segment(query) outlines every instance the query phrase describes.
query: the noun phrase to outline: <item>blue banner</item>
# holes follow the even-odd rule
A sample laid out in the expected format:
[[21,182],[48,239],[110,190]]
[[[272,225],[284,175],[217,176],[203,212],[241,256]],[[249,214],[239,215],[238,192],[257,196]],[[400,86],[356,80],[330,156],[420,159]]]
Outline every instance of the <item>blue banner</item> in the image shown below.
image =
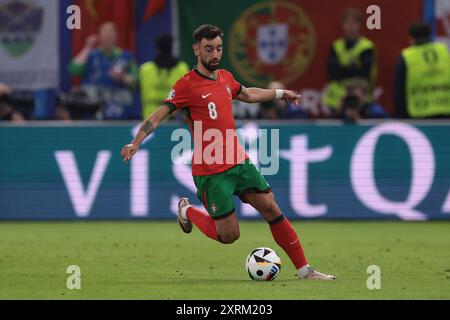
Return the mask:
[[[293,122],[272,124],[253,122],[241,123],[239,133],[246,142],[248,153],[272,186],[277,200],[284,214],[291,218],[328,219],[394,219],[409,220],[450,219],[450,123],[413,123],[393,121],[358,125],[347,125],[336,122],[317,125]],[[145,143],[130,163],[125,164],[120,157],[120,150],[123,144],[128,143],[137,129],[130,124],[89,124],[79,125],[53,124],[49,125],[35,124],[24,126],[2,125],[0,131],[0,219],[174,219],[179,198],[188,196],[195,205],[202,207],[196,196],[189,163],[191,141],[187,129],[177,123],[165,123]],[[240,217],[250,219],[259,218],[259,214],[236,198],[235,207]],[[180,145],[187,146],[187,152],[179,153]]]

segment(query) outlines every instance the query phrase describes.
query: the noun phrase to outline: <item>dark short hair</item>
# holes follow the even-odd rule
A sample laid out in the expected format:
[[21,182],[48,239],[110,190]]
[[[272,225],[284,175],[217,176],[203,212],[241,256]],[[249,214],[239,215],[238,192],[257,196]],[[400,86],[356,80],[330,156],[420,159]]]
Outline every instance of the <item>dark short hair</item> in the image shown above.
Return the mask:
[[219,27],[212,25],[206,24],[199,27],[194,31],[193,36],[194,42],[197,43],[201,42],[202,39],[212,40],[219,36],[219,37],[223,38],[223,34]]
[[409,33],[413,39],[414,38],[417,42],[417,40],[427,40],[431,38],[432,30],[429,24],[425,22],[421,21],[417,21],[410,25],[409,29]]

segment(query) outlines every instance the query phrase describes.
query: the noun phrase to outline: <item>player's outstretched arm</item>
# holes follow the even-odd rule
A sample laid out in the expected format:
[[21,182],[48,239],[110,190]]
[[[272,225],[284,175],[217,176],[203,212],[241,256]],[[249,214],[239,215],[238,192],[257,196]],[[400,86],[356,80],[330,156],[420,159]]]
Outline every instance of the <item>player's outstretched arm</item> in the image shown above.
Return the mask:
[[301,96],[293,91],[290,90],[276,89],[247,88],[243,87],[242,88],[240,93],[237,98],[241,101],[249,103],[255,103],[269,101],[275,99],[283,99],[290,103],[293,103],[298,106],[299,105]]
[[146,118],[142,124],[137,134],[130,144],[124,146],[121,151],[121,155],[123,158],[124,162],[128,162],[137,151],[139,148],[143,140],[149,135],[154,132],[161,122],[166,116],[170,114],[171,110],[168,106],[160,106],[156,111]]

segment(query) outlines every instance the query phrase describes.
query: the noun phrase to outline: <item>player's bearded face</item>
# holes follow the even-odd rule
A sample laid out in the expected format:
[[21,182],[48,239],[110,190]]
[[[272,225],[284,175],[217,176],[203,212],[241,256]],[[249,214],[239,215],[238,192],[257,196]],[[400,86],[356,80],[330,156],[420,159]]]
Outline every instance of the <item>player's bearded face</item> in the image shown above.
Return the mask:
[[220,60],[218,59],[209,59],[209,60],[201,58],[201,61],[203,65],[207,70],[212,72],[213,71],[217,70],[219,66],[220,62]]
[[200,48],[199,57],[202,64],[208,71],[212,72],[218,69],[219,67],[222,55],[222,41],[220,37],[217,37],[216,39],[208,41],[205,39],[201,41],[205,43],[200,43]]

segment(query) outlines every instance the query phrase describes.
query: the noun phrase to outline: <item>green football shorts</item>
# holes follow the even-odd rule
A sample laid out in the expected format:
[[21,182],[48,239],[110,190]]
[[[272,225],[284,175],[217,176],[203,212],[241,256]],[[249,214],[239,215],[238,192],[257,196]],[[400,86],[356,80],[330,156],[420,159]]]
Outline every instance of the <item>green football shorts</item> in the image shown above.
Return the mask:
[[240,197],[246,192],[251,192],[266,193],[271,192],[271,187],[256,167],[255,167],[248,158],[246,161],[231,168],[221,173],[207,176],[194,176],[194,182],[197,188],[197,196],[203,204],[211,216],[215,219],[223,218],[231,214],[234,210],[234,206],[232,196],[235,195]]

